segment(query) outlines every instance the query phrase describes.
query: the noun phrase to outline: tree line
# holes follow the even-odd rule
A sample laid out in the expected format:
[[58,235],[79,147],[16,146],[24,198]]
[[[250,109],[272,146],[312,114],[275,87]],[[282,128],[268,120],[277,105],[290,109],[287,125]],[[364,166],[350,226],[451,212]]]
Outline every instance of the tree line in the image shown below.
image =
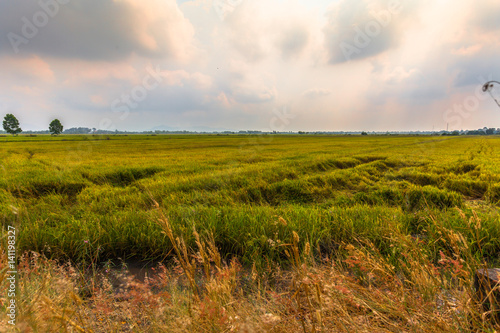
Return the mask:
[[[3,127],[6,132],[13,135],[17,135],[22,132],[18,119],[12,114],[7,114],[4,118],[3,123]],[[61,134],[63,130],[63,126],[59,120],[58,119],[54,119],[49,125],[49,132],[53,135],[57,135]]]
[[[133,133],[156,134],[166,134],[173,133],[178,134],[199,133],[183,130],[166,131],[162,130],[137,132],[97,130],[96,128],[79,127],[77,128],[66,129],[65,134],[126,134]],[[427,135],[425,134],[448,136],[471,135],[496,135],[500,134],[500,128],[497,129],[484,127],[483,129],[463,131],[458,131],[456,130],[451,132],[447,131],[435,132],[422,132],[418,131],[416,135]],[[12,114],[8,114],[4,117],[3,124],[3,128],[6,132],[15,136],[22,132],[18,119]],[[63,126],[58,119],[54,119],[49,125],[49,132],[53,135],[60,135],[63,131]],[[241,131],[237,132],[229,131],[225,131],[221,134],[270,134],[270,133],[259,131]],[[360,133],[338,132],[312,132],[298,131],[298,134],[345,134],[349,135]],[[400,134],[404,135],[409,134],[415,134],[412,132],[387,132],[386,135],[396,135]],[[361,135],[365,136],[369,134],[362,130]],[[274,132],[274,134],[287,134],[285,133],[278,133]],[[372,134],[381,134],[379,133],[372,132]]]

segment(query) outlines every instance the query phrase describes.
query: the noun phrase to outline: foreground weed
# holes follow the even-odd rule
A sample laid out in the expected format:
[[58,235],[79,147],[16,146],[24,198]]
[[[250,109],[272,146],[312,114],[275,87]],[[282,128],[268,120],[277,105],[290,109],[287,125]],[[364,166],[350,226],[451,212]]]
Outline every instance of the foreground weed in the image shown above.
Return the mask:
[[[124,277],[122,286],[114,286],[107,272],[99,272],[91,295],[85,298],[78,297],[80,273],[70,264],[61,265],[36,254],[22,255],[19,265],[21,283],[19,297],[20,304],[19,331],[50,332],[336,332],[362,332],[385,331],[410,332],[493,332],[500,328],[474,300],[469,291],[468,265],[443,252],[438,261],[434,262],[421,240],[394,233],[392,241],[395,247],[405,250],[406,256],[402,256],[399,268],[394,265],[369,242],[359,239],[357,243],[344,245],[345,258],[313,260],[310,247],[300,241],[298,234],[293,233],[286,250],[290,260],[288,269],[282,270],[275,264],[273,278],[278,284],[265,280],[268,275],[263,272],[247,270],[234,259],[228,264],[218,258],[213,240],[199,235],[197,248],[179,251],[180,257],[194,267],[187,273],[177,257],[177,264],[169,267],[160,265],[142,282],[130,277]],[[187,274],[193,274],[192,278],[197,284],[198,295],[193,294]]]

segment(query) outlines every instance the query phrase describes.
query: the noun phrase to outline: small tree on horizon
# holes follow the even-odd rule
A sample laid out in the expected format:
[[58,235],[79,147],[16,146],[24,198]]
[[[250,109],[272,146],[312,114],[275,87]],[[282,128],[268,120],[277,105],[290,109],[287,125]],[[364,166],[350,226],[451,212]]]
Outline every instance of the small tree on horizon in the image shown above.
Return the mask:
[[16,117],[12,114],[7,114],[4,119],[3,123],[3,127],[6,132],[13,135],[17,135],[18,133],[22,132],[22,130],[19,126],[19,122]]
[[59,120],[58,119],[54,119],[49,125],[49,130],[52,135],[57,135],[61,134],[63,130],[63,126]]

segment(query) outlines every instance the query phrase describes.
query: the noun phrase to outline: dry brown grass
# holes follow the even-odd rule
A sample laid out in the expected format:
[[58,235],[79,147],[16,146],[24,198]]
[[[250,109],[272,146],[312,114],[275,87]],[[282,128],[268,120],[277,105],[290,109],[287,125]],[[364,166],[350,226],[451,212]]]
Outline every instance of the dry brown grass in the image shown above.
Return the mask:
[[[244,268],[235,260],[224,263],[210,235],[203,236],[194,230],[197,248],[192,250],[185,246],[183,240],[172,232],[167,218],[161,217],[159,224],[175,246],[176,256],[170,268],[160,265],[155,268],[155,273],[140,282],[130,277],[120,277],[125,283],[120,287],[115,285],[112,272],[101,271],[92,273],[92,280],[69,264],[62,264],[44,258],[35,253],[26,253],[19,259],[18,294],[18,314],[16,331],[21,332],[362,332],[497,332],[500,327],[474,300],[472,272],[479,267],[479,262],[471,256],[463,237],[442,227],[438,228],[450,249],[448,253],[441,252],[441,259],[436,263],[429,257],[428,248],[420,239],[395,232],[390,241],[403,252],[398,269],[368,241],[359,240],[356,244],[346,244],[342,247],[343,259],[314,258],[308,242],[302,242],[295,231],[288,243],[284,242],[289,265],[284,269],[274,262],[261,270]],[[0,284],[5,287],[6,254],[3,250],[0,254]],[[0,322],[0,331],[9,333],[12,329],[3,318]],[[471,219],[470,227],[480,227],[479,222]],[[2,293],[1,305],[4,310],[6,299]]]

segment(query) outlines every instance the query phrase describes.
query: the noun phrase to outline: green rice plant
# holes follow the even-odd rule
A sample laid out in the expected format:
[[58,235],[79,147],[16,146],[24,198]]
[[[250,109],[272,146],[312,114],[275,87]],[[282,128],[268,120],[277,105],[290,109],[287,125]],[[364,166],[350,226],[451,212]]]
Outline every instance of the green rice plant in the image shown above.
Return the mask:
[[302,181],[292,180],[285,180],[283,181],[272,184],[266,188],[264,192],[264,196],[267,202],[271,204],[275,205],[286,202],[295,203],[306,203],[315,200],[310,190],[308,183]]
[[448,170],[456,174],[465,174],[475,170],[480,169],[480,167],[477,163],[469,161],[459,160],[448,168]]
[[306,169],[316,172],[321,172],[328,171],[332,169],[347,169],[352,168],[359,164],[359,160],[352,158],[344,158],[340,159],[327,159],[317,162],[313,162],[315,163]]
[[494,204],[498,205],[500,201],[500,184],[495,184],[491,186],[490,186],[488,190],[487,195],[488,201]]
[[405,191],[405,208],[410,211],[417,209],[423,209],[426,207],[436,207],[442,209],[457,207],[462,207],[463,203],[463,198],[457,193],[438,189],[438,188],[431,186],[418,187],[414,186]]
[[488,190],[488,185],[486,182],[467,179],[460,179],[448,178],[444,183],[444,187],[450,190],[455,192],[460,193],[468,197],[475,198],[483,198]]
[[[486,249],[489,257],[499,248],[493,239],[495,214],[496,186],[499,163],[488,151],[500,146],[498,137],[484,142],[472,137],[448,138],[416,137],[292,136],[138,135],[101,137],[80,135],[53,137],[40,135],[36,137],[1,138],[0,197],[0,218],[5,224],[16,219],[11,207],[15,207],[23,219],[19,242],[20,249],[41,251],[50,258],[62,257],[77,260],[80,250],[78,245],[86,240],[101,247],[100,258],[132,257],[146,259],[163,257],[173,249],[152,218],[151,196],[164,208],[174,229],[184,235],[187,246],[194,246],[196,240],[190,233],[193,227],[201,233],[211,231],[223,258],[241,256],[242,264],[248,264],[254,256],[260,256],[263,266],[268,258],[279,262],[284,259],[281,247],[271,246],[272,242],[290,239],[292,224],[300,238],[310,240],[313,254],[335,251],[342,240],[352,240],[357,233],[365,236],[387,253],[387,242],[383,239],[390,234],[390,228],[382,228],[383,224],[411,233],[422,233],[428,224],[423,213],[431,212],[453,222],[453,231],[463,226],[451,208],[458,206],[466,211],[470,205],[480,205],[479,216],[488,229]],[[290,221],[288,227],[275,227],[276,215]],[[469,152],[474,152],[474,160],[462,159]],[[26,151],[36,152],[30,159]]]
[[395,175],[392,174],[388,176],[388,179],[405,180],[413,184],[420,186],[425,186],[429,185],[434,186],[439,186],[442,180],[442,176],[436,175],[437,174],[419,172],[415,170],[408,170]]

